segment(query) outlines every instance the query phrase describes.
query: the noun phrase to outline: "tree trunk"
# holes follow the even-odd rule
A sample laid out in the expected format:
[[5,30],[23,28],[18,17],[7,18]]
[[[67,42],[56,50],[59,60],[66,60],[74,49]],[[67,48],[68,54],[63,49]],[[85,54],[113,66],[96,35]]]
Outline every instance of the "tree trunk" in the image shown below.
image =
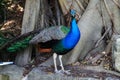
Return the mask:
[[[34,30],[36,24],[37,18],[38,20],[39,10],[40,4],[40,0],[26,0],[25,10],[22,24],[22,34],[29,32]],[[31,57],[32,49],[30,45],[28,48],[23,51],[19,52],[17,55],[15,62],[17,65],[23,66],[27,64],[31,61]]]
[[[79,59],[82,60],[80,59],[84,59],[84,58],[93,47],[94,49],[95,43],[96,43],[99,38],[100,40],[102,27],[103,26],[102,23],[102,19],[100,13],[100,8],[99,10],[100,6],[100,0],[90,0],[90,1],[85,11],[81,17],[80,21],[78,23],[79,28],[81,32],[81,38],[79,42],[75,48],[70,53],[71,55],[69,55],[69,52],[68,55],[69,56],[70,56],[69,59],[68,58],[67,63],[73,63]],[[76,8],[74,9],[78,9],[80,8]]]

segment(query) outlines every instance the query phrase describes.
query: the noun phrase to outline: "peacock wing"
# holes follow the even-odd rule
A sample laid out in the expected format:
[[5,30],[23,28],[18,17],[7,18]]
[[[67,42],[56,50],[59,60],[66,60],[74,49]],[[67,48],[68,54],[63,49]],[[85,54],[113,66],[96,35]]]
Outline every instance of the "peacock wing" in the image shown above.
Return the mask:
[[69,28],[64,26],[52,26],[54,27],[50,27],[43,30],[38,34],[35,36],[30,40],[30,44],[36,44],[42,42],[46,42],[52,40],[59,40],[65,37],[68,32],[69,32]]

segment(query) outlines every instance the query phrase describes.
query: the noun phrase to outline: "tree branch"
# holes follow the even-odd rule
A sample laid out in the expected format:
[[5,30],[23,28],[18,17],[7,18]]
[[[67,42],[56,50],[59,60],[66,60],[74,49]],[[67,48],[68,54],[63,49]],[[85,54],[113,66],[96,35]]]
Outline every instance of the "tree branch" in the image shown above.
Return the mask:
[[120,8],[120,4],[115,0],[112,1],[119,7],[117,8]]

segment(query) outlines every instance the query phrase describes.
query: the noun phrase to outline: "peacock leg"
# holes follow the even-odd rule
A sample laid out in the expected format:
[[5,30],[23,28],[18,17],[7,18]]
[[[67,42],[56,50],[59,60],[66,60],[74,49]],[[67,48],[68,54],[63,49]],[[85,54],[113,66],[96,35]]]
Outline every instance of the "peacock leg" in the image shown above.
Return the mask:
[[59,59],[61,68],[61,71],[67,74],[71,74],[70,73],[69,71],[71,70],[65,70],[63,66],[62,59],[62,55],[59,55]]
[[57,54],[55,53],[54,52],[53,57],[54,62],[55,72],[58,72],[56,61],[57,57]]
[[64,69],[62,61],[62,55],[59,55],[59,59],[61,68],[62,71],[64,71]]

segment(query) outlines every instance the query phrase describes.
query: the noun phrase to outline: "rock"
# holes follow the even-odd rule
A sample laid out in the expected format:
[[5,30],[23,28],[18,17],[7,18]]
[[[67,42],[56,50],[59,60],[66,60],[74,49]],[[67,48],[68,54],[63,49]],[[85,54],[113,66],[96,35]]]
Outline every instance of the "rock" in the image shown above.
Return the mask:
[[83,77],[77,77],[69,76],[61,74],[60,74],[49,72],[48,73],[46,72],[40,71],[42,70],[38,68],[34,68],[27,76],[27,79],[24,80],[100,80],[96,78],[86,77],[81,78]]
[[[16,66],[17,65],[8,65],[6,66],[0,66],[0,74],[4,75],[8,75],[9,76],[9,80],[21,80],[23,76],[23,72],[24,68]],[[1,79],[0,78],[0,80],[1,80]],[[6,80],[6,79],[5,78],[5,80]]]
[[120,79],[116,78],[108,77],[104,80],[120,80]]
[[[24,78],[23,76],[23,72],[24,68],[16,66],[17,65],[9,65],[7,66],[3,66],[1,67],[0,65],[0,80],[102,80],[102,77],[97,76],[99,75],[94,76],[96,75],[92,76],[94,77],[87,75],[83,77],[84,76],[80,77],[82,76],[76,76],[70,75],[60,74],[54,73],[48,69],[46,68],[48,67],[43,66],[41,67],[36,67],[31,70],[29,74],[27,74]],[[108,77],[104,78],[104,80],[120,80],[116,77],[112,77],[114,76],[110,77],[109,78],[110,74]],[[46,70],[46,69],[49,70],[48,71],[47,73]],[[81,71],[80,73],[81,75],[81,72],[84,72],[80,70]],[[45,69],[45,73],[44,71]]]
[[3,75],[1,73],[0,77],[0,80],[9,80],[9,76],[7,75]]
[[114,64],[113,64],[115,69],[120,72],[120,35],[116,36],[114,36],[113,39],[114,43],[113,41],[112,52],[112,59]]

